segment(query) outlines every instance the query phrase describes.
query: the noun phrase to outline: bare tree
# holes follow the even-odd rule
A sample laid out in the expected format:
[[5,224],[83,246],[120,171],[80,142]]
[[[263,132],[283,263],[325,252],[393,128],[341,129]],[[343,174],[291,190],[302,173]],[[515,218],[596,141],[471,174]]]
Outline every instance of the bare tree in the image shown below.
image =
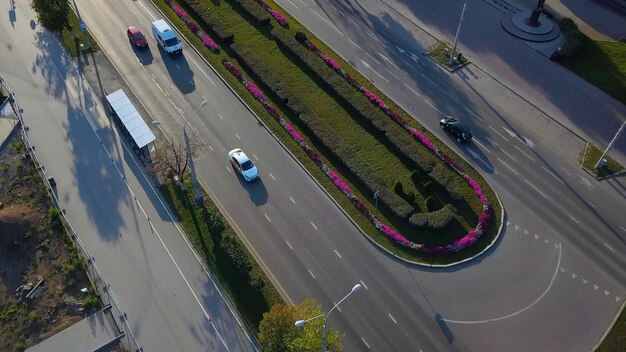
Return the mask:
[[[164,136],[161,138],[157,139],[158,143],[155,143],[156,150],[151,157],[152,161],[152,171],[166,178],[172,178],[175,176],[182,182],[185,174],[189,168],[189,160],[183,139],[178,139],[174,140]],[[193,136],[189,136],[190,151],[192,157],[196,156],[200,149],[200,147],[196,140]]]

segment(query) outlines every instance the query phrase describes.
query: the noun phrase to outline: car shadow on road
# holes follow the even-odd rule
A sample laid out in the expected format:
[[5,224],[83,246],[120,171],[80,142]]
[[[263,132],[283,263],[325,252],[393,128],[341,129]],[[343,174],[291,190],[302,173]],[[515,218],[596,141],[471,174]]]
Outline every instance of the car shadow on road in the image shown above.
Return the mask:
[[187,60],[183,53],[177,56],[172,56],[165,51],[160,45],[157,45],[161,57],[171,79],[182,94],[187,94],[193,92],[195,89],[194,73],[191,69]]
[[259,177],[258,179],[251,182],[245,181],[242,176],[238,175],[236,170],[234,171],[240,184],[242,188],[246,190],[249,196],[251,201],[257,206],[267,203],[268,195],[267,190],[263,182],[262,178]]
[[131,45],[133,51],[135,55],[141,64],[141,65],[145,66],[149,65],[153,62],[154,58],[151,49],[149,45],[144,48],[139,48],[133,45]]

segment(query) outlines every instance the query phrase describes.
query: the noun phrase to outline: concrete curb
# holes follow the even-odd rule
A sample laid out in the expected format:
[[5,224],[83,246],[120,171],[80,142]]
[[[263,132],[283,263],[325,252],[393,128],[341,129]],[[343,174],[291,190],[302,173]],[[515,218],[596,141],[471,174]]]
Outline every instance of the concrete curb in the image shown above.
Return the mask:
[[[318,186],[359,231],[366,239],[395,258],[409,264],[426,267],[437,268],[441,268],[450,267],[470,261],[482,255],[493,246],[500,237],[503,227],[504,213],[505,215],[504,207],[494,190],[498,202],[502,210],[500,216],[501,220],[501,224],[496,235],[491,243],[479,253],[469,258],[466,258],[460,261],[448,264],[429,264],[411,261],[398,256],[394,254],[371,238],[357,223],[343,208],[310,172],[270,129],[256,113],[230,85],[221,75],[204,57],[188,39],[188,38],[179,31],[179,35],[187,42],[188,47],[191,47],[222,82],[231,92],[246,108],[274,139],[278,143]],[[161,11],[159,7],[153,4],[164,17],[169,22],[168,17]],[[483,178],[489,185],[493,190],[493,188],[483,176]],[[177,27],[170,23],[175,29]]]
[[612,322],[605,332],[601,337],[597,344],[595,345],[591,351],[594,352],[599,348],[606,338],[610,333],[616,324],[621,315],[626,307],[626,300],[622,305]]

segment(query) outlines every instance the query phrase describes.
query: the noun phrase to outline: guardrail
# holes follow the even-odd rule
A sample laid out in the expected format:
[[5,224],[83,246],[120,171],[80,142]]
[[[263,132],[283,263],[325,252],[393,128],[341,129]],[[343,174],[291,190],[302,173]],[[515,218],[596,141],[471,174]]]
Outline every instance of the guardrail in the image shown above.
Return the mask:
[[[10,88],[2,75],[0,73],[0,85],[4,94],[9,97],[9,102],[21,128],[23,141],[34,164],[44,183],[48,189],[53,204],[59,209],[60,217],[71,238],[80,250],[87,263],[87,274],[105,306],[110,304],[113,317],[121,332],[126,336],[125,341],[132,351],[140,352],[143,351],[132,332],[129,325],[126,312],[122,309],[109,284],[96,264],[95,259],[69,221],[61,207],[54,188],[50,183],[43,166],[37,157],[35,150],[28,136],[28,128],[24,123],[21,109],[13,92]],[[121,324],[118,324],[118,319]]]

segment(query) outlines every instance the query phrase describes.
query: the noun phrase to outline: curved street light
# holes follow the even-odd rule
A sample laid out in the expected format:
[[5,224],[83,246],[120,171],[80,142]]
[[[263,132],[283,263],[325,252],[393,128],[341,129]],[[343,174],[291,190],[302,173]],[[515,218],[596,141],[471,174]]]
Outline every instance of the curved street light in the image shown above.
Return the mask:
[[328,311],[328,313],[319,315],[308,319],[303,320],[299,320],[294,323],[297,328],[301,328],[308,322],[320,318],[324,317],[325,319],[323,328],[322,341],[322,352],[326,352],[327,325],[328,318],[331,313],[346,299],[353,293],[358,292],[362,288],[362,284],[356,284],[346,296],[345,296]]

